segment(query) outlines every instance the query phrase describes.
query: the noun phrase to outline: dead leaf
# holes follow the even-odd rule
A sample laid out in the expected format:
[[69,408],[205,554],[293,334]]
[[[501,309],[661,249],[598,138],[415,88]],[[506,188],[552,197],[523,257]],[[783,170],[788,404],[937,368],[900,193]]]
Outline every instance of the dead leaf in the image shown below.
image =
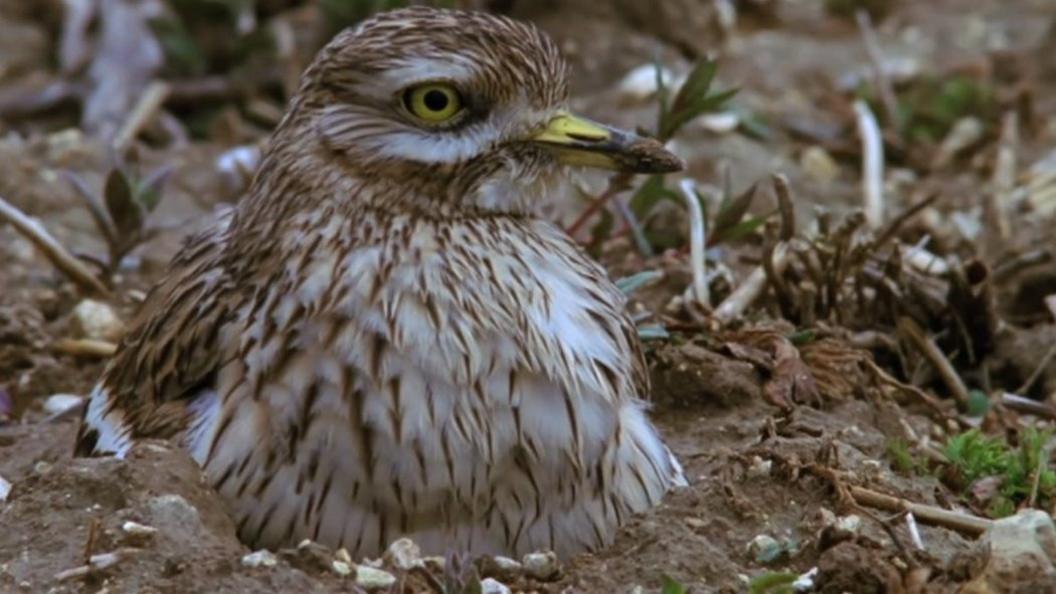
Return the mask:
[[764,385],[764,393],[769,401],[786,410],[792,408],[792,403],[809,401],[814,402],[819,401],[817,388],[814,378],[810,370],[800,357],[798,349],[786,339],[774,342],[775,362],[772,378]]

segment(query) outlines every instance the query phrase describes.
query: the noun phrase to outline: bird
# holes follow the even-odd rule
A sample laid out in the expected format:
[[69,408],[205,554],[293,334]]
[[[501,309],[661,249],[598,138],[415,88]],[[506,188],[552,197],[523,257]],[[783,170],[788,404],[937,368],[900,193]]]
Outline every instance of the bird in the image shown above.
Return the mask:
[[484,12],[412,7],[377,14],[338,33],[310,62],[266,146],[249,189],[184,243],[142,303],[88,398],[75,439],[75,456],[125,456],[143,439],[167,440],[188,452],[227,507],[244,544],[273,550],[309,540],[362,557],[378,556],[396,539],[407,537],[431,554],[518,555],[549,549],[562,558],[609,545],[620,525],[658,504],[669,490],[686,483],[681,466],[649,418],[650,381],[643,351],[623,294],[573,238],[539,214],[575,166],[651,175],[679,171],[684,163],[658,141],[589,120],[568,110],[570,69],[553,40],[532,24]]

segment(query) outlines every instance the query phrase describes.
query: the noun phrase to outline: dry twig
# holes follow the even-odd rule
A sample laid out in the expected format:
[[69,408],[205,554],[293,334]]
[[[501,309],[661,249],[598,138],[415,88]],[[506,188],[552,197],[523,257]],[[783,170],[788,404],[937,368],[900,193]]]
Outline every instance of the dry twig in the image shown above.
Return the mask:
[[969,400],[969,394],[967,388],[948,359],[931,339],[927,337],[925,331],[911,318],[903,316],[898,319],[897,325],[899,332],[928,360],[939,374],[962,410],[967,408]]
[[1030,414],[1050,420],[1056,420],[1056,408],[1044,403],[1015,394],[1006,392],[1001,395],[1001,404],[1007,408],[1020,412]]
[[117,345],[106,341],[87,339],[61,339],[52,344],[52,349],[56,352],[69,355],[99,358],[107,358],[112,356],[116,353]]
[[86,265],[71,254],[36,220],[30,217],[4,199],[0,197],[0,222],[8,223],[29,240],[60,270],[85,291],[105,297],[112,297],[111,292],[103,283]]
[[862,174],[862,188],[865,214],[868,225],[874,229],[878,229],[883,224],[884,212],[883,182],[884,152],[880,128],[874,115],[866,103],[861,100],[854,101],[857,125],[862,144],[863,159]]
[[[715,310],[714,317],[721,322],[728,323],[741,315],[765,290],[767,286],[767,269],[761,265],[754,269],[748,276]],[[787,243],[781,242],[775,245],[771,266],[775,274],[781,274],[789,261],[789,249]]]
[[693,298],[704,308],[710,307],[710,297],[707,276],[705,252],[706,240],[705,220],[696,193],[693,180],[686,177],[680,183],[680,188],[687,206],[690,217],[690,246]]
[[873,490],[857,486],[849,486],[849,493],[858,504],[893,512],[907,511],[915,516],[920,522],[944,527],[973,536],[979,536],[993,525],[993,521],[982,517],[943,509],[935,506],[911,502],[907,500],[880,493]]
[[113,145],[119,154],[123,152],[144,127],[148,124],[162,106],[168,97],[170,90],[169,85],[163,81],[154,81],[147,88],[142,95],[114,138]]
[[989,252],[997,254],[1011,236],[1011,226],[1008,214],[1008,199],[1015,185],[1019,123],[1017,113],[1013,110],[1005,114],[1002,121],[1002,128],[992,178],[990,190],[987,194],[984,209]]

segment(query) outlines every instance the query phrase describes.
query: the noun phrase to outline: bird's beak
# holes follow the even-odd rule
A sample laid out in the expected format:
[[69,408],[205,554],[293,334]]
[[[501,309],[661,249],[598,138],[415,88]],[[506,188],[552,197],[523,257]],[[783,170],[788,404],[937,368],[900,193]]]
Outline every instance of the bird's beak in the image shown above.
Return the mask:
[[533,137],[532,141],[554,152],[563,164],[609,169],[631,173],[668,173],[682,170],[684,166],[682,160],[669,151],[657,140],[643,137],[600,124],[562,111],[550,120],[547,127]]

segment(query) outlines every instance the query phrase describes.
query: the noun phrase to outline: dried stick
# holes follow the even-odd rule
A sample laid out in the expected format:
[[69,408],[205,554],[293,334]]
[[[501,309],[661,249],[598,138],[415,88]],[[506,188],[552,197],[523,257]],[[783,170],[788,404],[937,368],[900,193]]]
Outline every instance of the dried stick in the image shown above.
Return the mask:
[[584,209],[573,223],[566,228],[566,233],[574,237],[581,228],[616,195],[620,192],[628,188],[631,179],[631,175],[626,173],[618,173],[610,178],[607,188],[599,195],[592,200],[588,206]]
[[783,241],[789,241],[795,236],[796,230],[796,220],[792,197],[787,176],[783,174],[778,173],[771,176],[780,215],[781,225],[780,239]]
[[114,343],[99,340],[87,339],[60,339],[52,344],[52,349],[59,353],[78,356],[104,358],[111,357],[116,353],[117,347]]
[[1052,344],[1032,373],[1019,388],[1014,391],[1017,393],[1027,393],[1044,372],[1056,354],[1056,344]]
[[1004,392],[1001,397],[1001,404],[1007,408],[1051,420],[1056,420],[1056,408],[1041,402],[1015,394]]
[[[721,322],[728,323],[741,315],[751,303],[763,293],[767,286],[767,273],[765,267],[761,265],[752,271],[749,276],[715,309],[714,317]],[[784,271],[789,259],[788,243],[780,242],[774,246],[772,265],[775,274],[780,274]]]
[[29,240],[60,270],[80,287],[88,292],[109,298],[113,294],[92,271],[82,262],[69,253],[40,223],[0,197],[0,222],[8,223]]
[[993,525],[993,521],[985,518],[964,513],[956,512],[929,505],[916,503],[903,499],[884,494],[862,487],[850,486],[849,490],[852,497],[859,504],[891,512],[909,511],[922,523],[945,527],[973,536],[981,535]]
[[857,125],[862,144],[863,157],[862,178],[862,188],[866,220],[871,229],[878,229],[883,224],[884,212],[883,181],[884,153],[880,128],[874,115],[865,102],[857,99],[853,104],[856,115]]
[[1010,258],[1002,260],[995,265],[992,272],[992,279],[995,284],[999,284],[1006,281],[1011,278],[1016,274],[1031,267],[1047,263],[1053,260],[1053,252],[1046,248],[1041,248],[1018,254]]
[[907,512],[905,516],[907,527],[914,545],[919,550],[925,550],[925,548],[914,516],[912,512]]
[[692,289],[693,297],[701,305],[706,308],[710,307],[710,297],[707,279],[706,260],[705,255],[706,235],[704,216],[697,197],[694,181],[688,177],[680,181],[680,188],[687,206],[690,217],[690,249],[692,276]]
[[139,133],[153,118],[169,96],[170,88],[168,84],[162,81],[154,81],[149,85],[135,105],[132,111],[114,138],[113,144],[118,153],[122,153]]
[[997,252],[1011,236],[1011,225],[1009,221],[1007,204],[1008,198],[1014,188],[1015,183],[1019,129],[1018,116],[1015,111],[1009,111],[1003,116],[1001,134],[991,182],[991,191],[987,193],[987,199],[984,209],[992,251]]
[[933,204],[940,194],[937,192],[932,192],[900,213],[879,233],[877,238],[874,243],[874,247],[879,247],[897,235],[898,232],[906,222],[925,208]]
[[962,410],[967,408],[969,400],[969,394],[965,385],[948,359],[931,339],[927,337],[923,329],[911,318],[903,316],[898,319],[897,324],[899,332],[909,340],[913,345],[931,364],[941,377]]

